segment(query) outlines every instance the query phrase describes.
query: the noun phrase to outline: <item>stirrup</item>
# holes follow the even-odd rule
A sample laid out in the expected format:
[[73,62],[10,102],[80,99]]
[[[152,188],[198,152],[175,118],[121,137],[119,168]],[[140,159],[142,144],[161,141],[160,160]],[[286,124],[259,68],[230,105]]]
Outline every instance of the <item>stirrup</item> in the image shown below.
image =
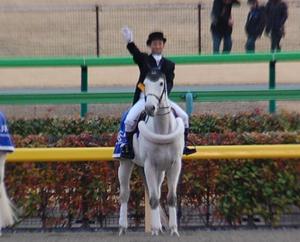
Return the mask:
[[190,155],[195,153],[198,151],[194,148],[189,148],[186,146],[185,145],[183,152],[184,155]]

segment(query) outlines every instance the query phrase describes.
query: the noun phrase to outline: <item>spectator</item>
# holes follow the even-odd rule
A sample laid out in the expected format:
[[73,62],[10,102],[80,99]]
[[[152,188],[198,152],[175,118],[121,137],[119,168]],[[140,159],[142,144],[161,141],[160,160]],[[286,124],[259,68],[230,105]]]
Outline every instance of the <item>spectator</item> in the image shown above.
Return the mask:
[[218,54],[219,52],[220,45],[223,38],[223,53],[230,53],[230,52],[232,48],[232,39],[231,37],[233,25],[233,19],[231,14],[231,10],[233,5],[236,4],[240,5],[240,1],[238,0],[214,0],[211,14],[212,20],[211,29],[213,41],[213,50],[214,54]]
[[258,0],[248,0],[247,2],[250,6],[250,11],[248,15],[245,27],[245,29],[247,36],[247,41],[245,47],[246,51],[249,52],[255,52],[255,43],[258,37],[259,38],[260,38],[264,30],[266,22],[265,10],[265,6],[260,6]]
[[272,52],[281,50],[280,42],[282,38],[285,34],[284,25],[288,17],[288,9],[287,5],[284,1],[280,0],[269,0],[266,6],[267,21],[266,28],[266,33],[271,39],[271,50]]

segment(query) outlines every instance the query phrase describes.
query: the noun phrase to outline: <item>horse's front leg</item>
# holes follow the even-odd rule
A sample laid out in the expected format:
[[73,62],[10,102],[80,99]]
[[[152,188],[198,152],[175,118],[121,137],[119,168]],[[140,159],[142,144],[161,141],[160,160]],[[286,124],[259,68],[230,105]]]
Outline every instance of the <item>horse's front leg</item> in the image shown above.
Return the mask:
[[129,185],[133,167],[135,165],[130,161],[126,160],[122,160],[121,159],[120,164],[118,171],[118,175],[120,186],[120,195],[119,199],[120,203],[120,211],[119,224],[120,228],[119,235],[125,234],[128,227],[127,208],[130,192],[130,185]]
[[176,212],[177,198],[176,194],[178,182],[181,170],[181,159],[178,159],[167,172],[167,178],[168,190],[167,201],[169,208],[169,226],[171,231],[171,235],[175,235],[179,236],[177,225],[177,214]]
[[163,172],[159,171],[153,166],[152,166],[150,162],[146,161],[144,169],[145,169],[145,174],[149,192],[149,199],[151,210],[151,217],[152,235],[158,235],[160,231],[161,233],[162,231],[162,227],[159,208],[160,190],[161,181],[163,177]]

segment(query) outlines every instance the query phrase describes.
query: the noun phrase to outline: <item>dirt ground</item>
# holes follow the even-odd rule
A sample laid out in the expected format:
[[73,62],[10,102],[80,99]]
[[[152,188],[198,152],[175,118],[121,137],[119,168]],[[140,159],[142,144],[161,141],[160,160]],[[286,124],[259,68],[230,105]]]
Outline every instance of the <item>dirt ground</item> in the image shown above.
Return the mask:
[[[182,65],[176,67],[176,74],[175,85],[237,84],[258,83],[267,83],[268,79],[268,63],[264,64],[204,65]],[[63,41],[63,39],[76,36],[54,32],[59,31],[69,32],[66,29],[59,29],[63,22],[58,22],[60,15],[53,15],[48,21],[45,14],[47,32],[40,29],[43,25],[38,25],[38,23],[45,20],[37,18],[40,14],[32,13],[15,13],[11,16],[4,13],[0,15],[0,23],[3,23],[0,32],[0,51],[3,46],[7,46],[9,52],[14,53],[14,49],[27,49],[29,44],[33,44],[37,48],[41,43],[28,41],[36,37],[38,41],[47,38],[58,38],[58,41]],[[4,69],[0,68],[0,89],[15,88],[41,88],[64,87],[79,87],[80,83],[80,72],[79,68],[40,68]],[[89,73],[89,84],[91,88],[95,86],[134,86],[137,79],[138,71],[137,67],[129,66],[115,68],[115,67],[90,68]],[[100,40],[106,42],[106,47],[118,49],[121,54],[129,55],[127,51],[120,32],[120,28],[124,25],[123,21],[132,20],[122,12],[116,12],[114,16],[105,16],[109,21],[101,27],[105,39]],[[149,1],[143,0],[111,0],[109,1],[99,0],[1,0],[1,4],[6,5],[36,6],[36,5],[87,4],[94,4],[96,3],[108,5],[119,4],[137,4],[149,3]],[[298,83],[300,74],[300,62],[296,63],[279,63],[277,66],[277,79],[278,83]],[[208,6],[207,11],[203,17],[204,25],[208,30],[205,30],[203,40],[205,46],[203,48],[208,50],[211,46],[211,39],[209,31],[209,25],[210,19],[209,13],[211,8],[212,0],[153,0],[150,4],[161,3],[201,3]],[[287,37],[300,34],[300,25],[298,19],[300,14],[293,13],[294,9],[291,7],[289,22],[287,22]],[[193,41],[193,35],[184,23],[176,27],[177,22],[168,24],[178,29],[185,28],[187,32],[177,32],[171,26],[169,31],[174,30],[174,38],[179,36],[186,35],[186,50],[190,49],[189,42]],[[243,29],[244,20],[244,16],[236,16],[237,22],[235,37],[235,42],[243,43],[244,39],[237,29]],[[11,28],[6,30],[6,25],[12,27],[19,27],[23,30],[22,35],[13,35],[6,39],[6,37],[12,34]],[[17,21],[22,25],[10,26],[8,20]],[[299,38],[291,38],[294,42],[288,44],[298,44]],[[243,5],[243,11],[248,11],[245,2],[247,1],[242,1]],[[73,49],[74,48],[70,39],[70,44],[63,47]],[[142,25],[155,20],[141,19],[147,22],[141,22]],[[134,34],[137,35],[143,30],[139,27]],[[50,42],[45,42],[45,46],[49,48],[51,54]],[[242,12],[233,11],[237,14],[245,15],[247,12]],[[142,50],[146,50],[144,46],[137,41]],[[166,48],[172,44],[172,36],[169,37],[171,43],[167,44]],[[55,44],[65,45],[65,42],[55,42]],[[144,41],[146,36],[136,37]],[[180,15],[170,15],[170,17],[183,17]],[[24,27],[19,20],[21,17],[24,22]],[[146,16],[153,14],[153,12],[146,12]],[[87,21],[83,14],[81,21]],[[296,2],[293,0],[287,0],[287,2]],[[70,25],[79,24],[76,21]],[[182,21],[191,21],[183,18]],[[17,37],[22,37],[21,42]],[[142,15],[137,17],[139,21],[140,19]],[[31,19],[32,21],[27,23],[26,21]],[[169,15],[168,11],[163,14]],[[114,36],[108,33],[113,32]],[[268,40],[260,41],[265,43]],[[266,2],[266,0],[261,0],[261,2]],[[14,42],[11,46],[9,42]],[[284,39],[283,43],[288,42]],[[133,23],[137,24],[135,19]],[[49,34],[55,34],[50,37]],[[160,24],[155,22],[154,25]],[[118,18],[126,18],[123,20]],[[117,41],[117,45],[113,43]],[[87,35],[91,33],[86,32]]]
[[[210,85],[214,86],[221,85],[263,84],[268,85],[268,63],[264,64],[244,64],[192,65],[177,65],[176,68],[175,86],[195,86]],[[0,68],[0,90],[11,90],[19,92],[24,89],[31,90],[38,89],[61,88],[61,90],[68,90],[68,88],[80,88],[80,68],[22,68],[4,69]],[[138,75],[138,68],[135,66],[126,66],[124,67],[107,67],[89,68],[89,91],[93,91],[93,88],[110,87],[114,88],[123,87],[134,88]],[[61,106],[43,106],[43,108],[39,108],[35,106],[4,106],[0,108],[8,114],[8,117],[14,117],[22,113],[41,116],[54,115],[64,115],[67,113],[74,114],[78,113],[79,105],[71,105],[66,108]],[[111,0],[109,1],[91,0],[6,0],[1,0],[1,4],[29,5],[76,4],[120,4],[149,3],[149,1],[143,0]],[[213,104],[197,104],[195,107],[196,112],[216,111],[217,112],[245,110],[251,110],[255,108],[267,109],[266,103],[223,103],[221,109],[219,104],[211,103]],[[293,63],[278,63],[276,77],[278,84],[295,84],[300,83],[300,62]],[[127,104],[121,105],[103,105],[91,106],[91,112],[104,114],[111,113],[112,109],[114,114],[118,114],[129,105]],[[174,0],[154,0],[150,3],[198,3],[198,0],[172,1]],[[285,103],[280,103],[280,108],[287,108],[292,111],[298,110],[298,103]],[[293,18],[289,24],[299,24],[294,28],[293,26],[290,34],[299,32],[293,31],[296,27],[300,29],[299,21],[293,21]],[[212,0],[201,0],[200,2],[211,6]],[[121,46],[127,54],[125,46]],[[206,21],[209,22],[209,14]]]
[[[8,53],[20,53],[20,49],[25,51],[31,44],[34,48],[45,47],[54,52],[50,44],[63,45],[64,49],[74,49],[73,43],[70,38],[76,38],[78,31],[70,35],[66,33],[77,29],[66,30],[62,28],[61,15],[45,16],[45,20],[40,19],[40,13],[30,12],[28,14],[17,12],[11,15],[4,12],[0,16],[1,29],[0,34],[1,54],[3,48],[8,48]],[[268,83],[268,63],[264,64],[202,65],[181,65],[176,67],[175,85],[237,84],[258,83]],[[4,69],[0,68],[0,89],[15,88],[25,88],[80,87],[80,68],[40,68]],[[139,24],[146,28],[152,28],[161,22],[154,22],[154,26],[148,26],[148,22],[155,21],[145,17],[155,14],[152,12],[143,12],[134,19],[121,11],[107,13],[114,16],[105,15],[106,22],[101,27],[101,32],[104,37],[100,42],[108,49],[112,48],[122,55],[129,55],[126,49],[119,29],[128,21],[133,20],[132,24]],[[116,67],[89,68],[89,84],[91,88],[95,86],[134,86],[137,79],[138,71],[137,67],[132,66]],[[1,4],[6,5],[34,6],[39,5],[96,4],[94,3],[109,5],[118,4],[150,4],[147,0],[112,0],[108,1],[98,0],[1,0]],[[178,18],[184,23],[177,26],[177,22],[170,23],[165,26],[169,32],[166,54],[168,54],[168,47],[172,45],[172,39],[178,37],[183,38],[185,45],[184,49],[188,52],[195,53],[190,45],[194,40],[194,34],[187,24],[197,24],[183,17],[191,12],[186,12],[178,15],[174,12],[169,17]],[[212,0],[152,0],[151,4],[160,3],[201,3],[207,6],[203,17],[203,49],[207,50],[211,49],[211,38],[209,28],[210,18],[209,14],[211,8]],[[300,74],[300,62],[296,63],[278,63],[277,68],[277,83],[298,83]],[[300,45],[299,38],[294,38],[293,35],[300,35],[299,12],[293,12],[297,8],[290,8],[290,16],[287,25],[287,39],[283,40],[284,45]],[[245,35],[240,33],[239,29],[243,30],[244,20],[248,10],[243,0],[242,11],[235,10],[236,26],[233,38],[242,46],[245,40]],[[136,28],[134,34],[137,39],[137,43],[142,50],[147,50],[144,45],[146,34],[140,35],[144,30],[138,26],[132,26]],[[89,20],[87,15],[79,15],[81,22],[69,22],[71,26],[80,24],[85,21],[88,26],[95,19]],[[264,36],[263,41],[259,41],[258,45],[269,45],[269,41]],[[51,38],[58,42],[39,43],[46,38]],[[86,40],[80,37],[77,41],[94,41],[94,37]],[[15,31],[24,31],[19,35],[11,35]],[[5,26],[21,28],[12,31]],[[7,21],[17,21],[15,26]],[[65,21],[69,21],[69,15],[65,15]],[[40,27],[47,27],[45,33]],[[37,23],[45,21],[45,26]],[[36,38],[38,42],[29,41]],[[83,32],[88,36],[91,32]],[[287,2],[296,2],[293,0],[287,0]],[[171,14],[166,10],[165,15]],[[188,32],[181,32],[182,28]],[[65,40],[71,42],[66,45]],[[21,17],[25,25],[22,24]]]
[[[150,31],[163,30],[169,40],[165,50],[167,54],[193,54],[198,53],[198,9],[196,4],[201,3],[201,47],[202,53],[212,53],[211,33],[210,29],[212,0],[190,0],[144,1],[114,0],[110,1],[88,0],[66,0],[62,1],[56,0],[52,1],[48,0],[3,0],[1,8],[0,22],[2,26],[0,30],[0,56],[61,55],[95,55],[96,26],[95,21],[95,4],[100,4],[101,8],[99,19],[100,56],[111,55],[118,56],[127,54],[123,40],[120,34],[120,29],[126,24],[134,30],[134,40],[143,50],[147,49],[145,39]],[[300,30],[299,18],[300,14],[300,3],[292,0],[287,0],[290,4],[288,20],[286,24],[286,34],[282,44],[284,50],[300,50],[299,36]],[[233,8],[234,29],[232,35],[234,52],[243,52],[246,39],[244,27],[249,8],[244,0],[240,7]],[[261,51],[268,51],[270,47],[270,41],[268,37],[263,36],[257,43],[256,50]],[[6,4],[19,6],[17,11],[12,11],[5,8]],[[165,4],[158,8],[151,8],[148,4],[158,4]],[[170,9],[166,4],[174,4]],[[44,10],[39,10],[40,6],[44,6]],[[54,6],[59,8],[59,11],[53,9]],[[73,11],[67,8],[73,6]],[[147,7],[142,6],[147,3]]]
[[171,237],[167,235],[163,235],[158,237],[151,237],[150,235],[139,232],[131,232],[123,237],[118,237],[116,233],[103,232],[87,233],[84,232],[80,233],[27,233],[5,234],[0,239],[0,241],[11,242],[16,242],[20,241],[25,242],[41,242],[39,241],[48,242],[96,242],[137,242],[173,242],[177,241],[188,242],[261,242],[299,242],[300,230],[292,229],[288,229],[286,230],[258,230],[216,231],[198,231],[194,232],[182,231],[180,238]]
[[[64,3],[69,4],[79,4],[88,3],[92,4],[96,3],[103,4],[131,4],[138,3],[142,4],[145,3],[149,3],[149,1],[147,0],[110,0],[109,2],[105,0],[63,0]],[[63,2],[60,0],[2,0],[0,1],[4,4],[59,4]],[[152,0],[151,3],[183,3],[181,2],[188,3],[204,3],[208,4],[213,0],[160,0]],[[293,2],[296,0],[286,0],[286,2]],[[265,2],[268,0],[260,0],[260,2]]]
[[[198,85],[237,84],[268,84],[268,64],[219,64],[215,65],[177,65],[175,72],[175,85]],[[80,87],[80,68],[21,68],[17,69],[0,69],[0,89],[23,88],[44,88],[67,87]],[[89,85],[92,91],[93,86],[115,87],[122,86],[134,87],[138,76],[138,68],[135,66],[127,66],[123,67],[101,67],[89,69]],[[277,83],[300,83],[300,61],[293,63],[277,63]]]

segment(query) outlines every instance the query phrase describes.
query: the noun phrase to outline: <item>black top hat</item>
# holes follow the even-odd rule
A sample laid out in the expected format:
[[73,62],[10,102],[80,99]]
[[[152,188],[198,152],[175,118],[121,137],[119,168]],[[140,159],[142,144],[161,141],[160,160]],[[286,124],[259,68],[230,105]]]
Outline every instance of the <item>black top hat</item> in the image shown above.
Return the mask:
[[162,40],[165,44],[167,40],[164,36],[162,32],[153,32],[149,34],[147,42],[146,41],[147,46],[151,45],[151,42],[155,40]]

